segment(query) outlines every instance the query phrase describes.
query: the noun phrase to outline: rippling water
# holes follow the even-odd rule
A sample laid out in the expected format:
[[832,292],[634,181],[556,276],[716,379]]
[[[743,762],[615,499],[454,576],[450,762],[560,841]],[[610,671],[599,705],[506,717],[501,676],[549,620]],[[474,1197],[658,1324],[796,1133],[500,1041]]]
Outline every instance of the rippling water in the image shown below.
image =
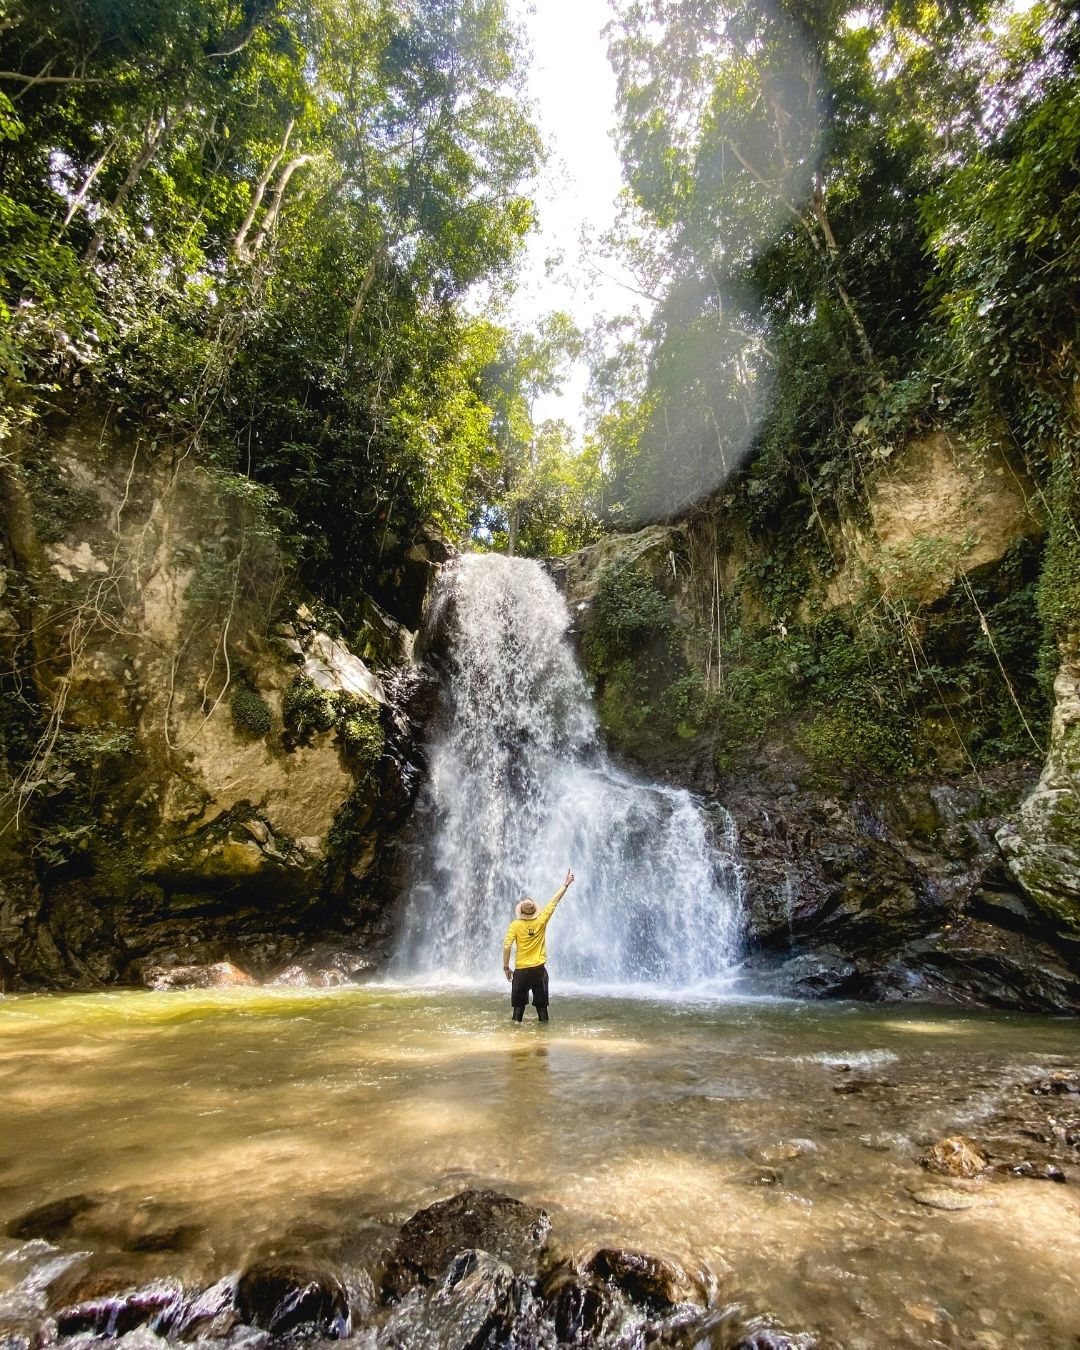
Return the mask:
[[[235,1267],[258,1242],[300,1243],[362,1264],[375,1258],[392,1230],[417,1208],[470,1184],[484,1184],[548,1207],[560,1242],[621,1241],[711,1265],[727,1295],[843,1346],[1075,1347],[1080,1320],[1080,1211],[1074,1186],[1015,1179],[956,1184],[929,1177],[916,1163],[924,1142],[963,1129],[1000,1157],[1046,1156],[1046,1148],[1024,1134],[1068,1113],[1068,1100],[1034,1097],[1022,1089],[1033,1077],[1076,1063],[1076,1024],[1032,1018],[780,1003],[669,1003],[554,996],[552,1026],[511,1027],[505,996],[450,991],[365,988],[323,992],[247,989],[212,992],[15,997],[0,1001],[0,1067],[3,1108],[0,1223],[33,1206],[79,1192],[105,1197],[59,1245],[92,1252],[98,1266],[138,1280],[164,1274],[206,1281]],[[919,1204],[911,1193],[931,1185],[951,1186],[971,1208],[946,1212]],[[152,1248],[155,1231],[182,1233],[168,1250],[130,1251],[132,1222]],[[16,1240],[0,1238],[0,1285],[17,1279]]]

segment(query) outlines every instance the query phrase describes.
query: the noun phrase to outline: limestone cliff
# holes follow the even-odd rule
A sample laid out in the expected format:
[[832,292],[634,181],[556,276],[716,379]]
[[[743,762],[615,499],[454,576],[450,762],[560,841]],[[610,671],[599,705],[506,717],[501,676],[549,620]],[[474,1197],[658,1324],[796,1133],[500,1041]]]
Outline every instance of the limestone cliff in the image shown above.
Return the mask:
[[378,936],[394,862],[386,837],[412,796],[409,727],[400,710],[412,687],[412,642],[443,545],[434,540],[411,541],[408,556],[386,563],[410,572],[400,613],[393,617],[369,599],[363,623],[346,634],[337,616],[301,593],[282,553],[273,508],[251,481],[199,466],[168,443],[87,415],[77,422],[56,419],[25,439],[2,469],[6,548],[0,618],[3,669],[4,865],[0,891],[0,971],[9,985],[89,983],[134,978],[150,963],[227,960],[263,976],[321,937],[352,943]]

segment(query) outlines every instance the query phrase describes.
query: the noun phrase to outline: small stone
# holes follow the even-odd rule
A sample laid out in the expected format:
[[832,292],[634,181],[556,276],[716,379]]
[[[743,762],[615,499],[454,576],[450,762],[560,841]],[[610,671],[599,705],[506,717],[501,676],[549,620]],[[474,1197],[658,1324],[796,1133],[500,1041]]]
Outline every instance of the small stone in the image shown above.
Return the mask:
[[996,1170],[1001,1174],[1030,1179],[1051,1181],[1060,1184],[1065,1184],[1067,1180],[1065,1173],[1058,1167],[1047,1161],[1021,1160],[1000,1164]]
[[780,1184],[782,1180],[782,1175],[777,1169],[763,1166],[756,1171],[749,1174],[745,1179],[745,1183],[752,1186],[772,1186]]
[[793,1161],[801,1156],[805,1150],[799,1142],[782,1140],[750,1150],[748,1156],[756,1162],[771,1166],[783,1162]]
[[961,1135],[955,1135],[943,1139],[931,1146],[919,1159],[921,1165],[928,1170],[944,1175],[973,1178],[985,1171],[989,1165],[989,1159],[983,1150],[973,1140]]
[[1027,1087],[1029,1092],[1036,1095],[1080,1095],[1080,1076],[1063,1071],[1057,1071],[1046,1078],[1038,1080]]

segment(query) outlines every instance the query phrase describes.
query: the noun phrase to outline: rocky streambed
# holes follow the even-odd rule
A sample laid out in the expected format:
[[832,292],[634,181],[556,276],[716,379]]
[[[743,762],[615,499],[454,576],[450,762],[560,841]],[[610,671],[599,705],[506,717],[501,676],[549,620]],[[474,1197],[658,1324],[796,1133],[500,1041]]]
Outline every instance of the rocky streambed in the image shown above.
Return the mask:
[[921,1345],[1072,1350],[1080,1317],[1080,1100],[1074,1024],[1050,1018],[795,1002],[649,1002],[556,994],[551,1026],[510,1027],[502,990],[279,987],[12,997],[0,1002],[0,1089],[4,1094],[4,1152],[0,1173],[0,1338],[12,1350],[55,1344],[152,1350],[160,1340],[257,1348],[287,1339],[346,1339],[363,1346],[810,1346],[871,1350]]

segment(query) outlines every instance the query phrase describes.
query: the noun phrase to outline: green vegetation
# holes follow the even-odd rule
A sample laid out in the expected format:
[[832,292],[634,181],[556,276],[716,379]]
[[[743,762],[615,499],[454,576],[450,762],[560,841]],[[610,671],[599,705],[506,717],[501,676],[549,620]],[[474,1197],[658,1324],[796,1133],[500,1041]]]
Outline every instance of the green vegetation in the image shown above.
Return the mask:
[[247,683],[237,682],[234,687],[230,699],[230,711],[234,727],[243,734],[262,739],[270,732],[273,722],[272,712],[270,706],[257,690]]
[[[1080,505],[1076,279],[1080,272],[1080,15],[1062,0],[1044,0],[1024,9],[978,0],[955,5],[723,3],[708,9],[680,0],[662,9],[622,2],[611,31],[627,197],[610,245],[656,305],[613,321],[597,336],[590,449],[603,469],[596,512],[608,525],[682,514],[702,530],[738,532],[745,564],[734,586],[687,602],[687,615],[712,614],[704,632],[681,635],[688,671],[672,656],[668,690],[657,689],[654,668],[608,683],[604,719],[619,723],[613,691],[642,689],[682,730],[714,738],[722,764],[768,737],[788,737],[822,774],[852,771],[888,776],[1037,754],[1046,742],[1049,685],[1062,639],[1080,629]],[[964,541],[921,536],[875,560],[874,574],[841,611],[824,595],[845,556],[840,523],[869,525],[871,494],[907,441],[945,427],[1020,482],[1046,532],[1045,547],[1021,543],[997,565],[963,574]],[[609,625],[587,640],[606,652]],[[956,578],[944,597],[930,578]]]
[[669,651],[671,632],[671,612],[667,596],[641,568],[609,565],[600,574],[597,584],[594,606],[584,644],[586,667],[596,675],[620,660],[635,656],[644,649],[664,657]]
[[521,51],[501,0],[466,3],[295,0],[242,6],[231,0],[204,0],[180,9],[130,0],[44,4],[14,0],[0,32],[0,373],[4,431],[32,422],[44,409],[90,401],[138,423],[141,434],[259,487],[277,502],[279,531],[312,588],[334,602],[369,581],[387,552],[429,521],[459,532],[478,514],[492,415],[483,392],[496,325],[460,303],[482,281],[500,287],[532,222],[532,205],[522,187],[538,163],[540,144],[521,100]]
[[366,701],[345,693],[337,693],[320,690],[306,675],[298,674],[285,689],[282,702],[286,748],[306,743],[314,734],[337,730],[343,749],[367,774],[374,768],[383,752],[385,737],[377,707]]

